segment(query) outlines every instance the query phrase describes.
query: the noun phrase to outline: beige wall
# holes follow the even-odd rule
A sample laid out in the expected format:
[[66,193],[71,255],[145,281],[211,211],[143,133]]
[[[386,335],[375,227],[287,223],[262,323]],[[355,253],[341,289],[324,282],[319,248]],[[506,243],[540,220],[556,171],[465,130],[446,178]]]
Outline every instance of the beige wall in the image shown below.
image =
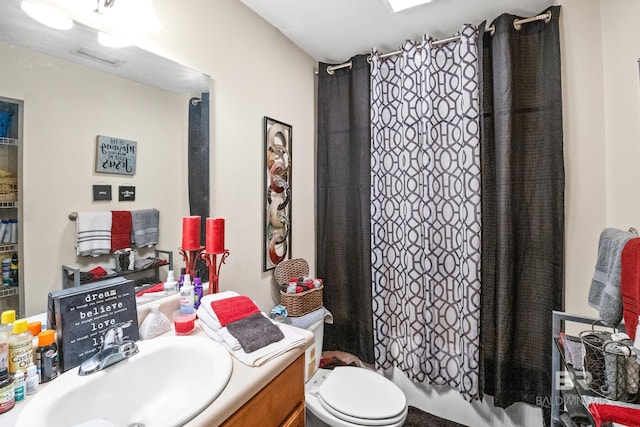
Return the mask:
[[154,4],[165,28],[150,38],[150,43],[166,56],[210,75],[213,80],[211,126],[212,131],[211,176],[211,215],[226,218],[226,245],[231,254],[221,271],[220,290],[232,289],[253,298],[266,313],[279,302],[279,296],[271,285],[272,272],[262,272],[263,142],[263,117],[268,116],[292,125],[293,131],[292,224],[292,256],[306,258],[315,272],[314,187],[315,147],[314,71],[315,61],[237,0],[191,0],[188,7],[172,0],[156,0]]
[[598,312],[587,304],[587,296],[595,264],[599,234],[605,226],[626,229],[639,226],[640,200],[637,196],[636,185],[640,177],[640,168],[636,165],[640,154],[640,83],[638,61],[640,54],[640,29],[634,21],[640,14],[640,3],[632,0],[562,0],[562,53],[565,144],[565,160],[567,177],[566,194],[566,312],[598,317]]
[[[250,296],[267,312],[279,302],[279,296],[271,285],[271,272],[262,272],[263,116],[268,116],[293,125],[293,146],[292,255],[307,258],[315,271],[314,192],[314,61],[276,30],[236,0],[190,0],[188,5],[170,0],[155,0],[154,4],[165,29],[140,42],[145,48],[212,76],[211,111],[211,216],[226,218],[226,245],[231,254],[221,271],[220,290],[232,289]],[[130,119],[134,113],[167,103],[160,91],[143,89],[142,85],[131,84],[131,91],[139,92],[139,100],[149,106],[117,101],[116,94],[88,85],[77,87],[78,79],[70,77],[54,89],[37,84],[20,91],[6,81],[0,87],[0,94],[26,101],[24,159],[24,235],[25,255],[21,265],[25,273],[27,314],[45,311],[47,291],[60,288],[60,264],[76,262],[73,242],[74,225],[67,217],[69,211],[102,210],[91,202],[91,184],[103,182],[114,185],[125,184],[136,185],[136,208],[157,207],[161,210],[161,242],[158,247],[175,251],[176,269],[183,265],[177,254],[181,232],[181,217],[188,214],[186,147],[182,138],[186,133],[186,102],[184,109],[166,111],[161,118],[130,120],[114,125],[111,119],[115,110]],[[100,133],[139,141],[138,174],[132,178],[109,178],[92,174],[95,138]],[[70,107],[66,117],[48,131],[35,125],[43,116],[64,106]],[[87,98],[104,99],[105,116],[86,109]],[[22,69],[19,73],[43,76],[45,71]],[[160,123],[173,124],[169,132],[161,132]],[[130,208],[115,202],[103,209]]]

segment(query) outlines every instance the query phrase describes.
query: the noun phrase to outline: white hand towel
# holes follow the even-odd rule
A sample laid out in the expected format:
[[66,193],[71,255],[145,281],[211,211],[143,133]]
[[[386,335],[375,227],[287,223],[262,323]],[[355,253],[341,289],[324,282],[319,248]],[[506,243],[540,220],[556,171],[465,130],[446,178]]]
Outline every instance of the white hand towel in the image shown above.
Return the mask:
[[251,353],[247,353],[242,350],[230,350],[231,354],[244,364],[251,366],[259,367],[278,356],[293,348],[304,345],[305,340],[303,336],[296,332],[291,328],[277,324],[285,336],[282,340],[268,345]]
[[76,247],[78,256],[96,256],[111,253],[111,236],[112,214],[108,210],[107,212],[79,212],[76,221],[76,226],[77,242]]
[[231,349],[235,350],[241,348],[239,341],[229,333],[226,327],[215,329],[220,324],[210,316],[201,306],[198,309],[196,313],[202,328],[210,337],[219,342],[222,343],[223,341],[227,343]]

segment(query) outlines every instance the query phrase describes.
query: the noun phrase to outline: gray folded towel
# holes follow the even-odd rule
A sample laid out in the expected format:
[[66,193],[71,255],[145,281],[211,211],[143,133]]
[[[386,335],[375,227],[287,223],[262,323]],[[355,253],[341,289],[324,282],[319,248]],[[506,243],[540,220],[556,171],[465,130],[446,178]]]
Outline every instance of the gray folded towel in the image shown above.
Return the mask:
[[617,327],[622,319],[623,313],[622,300],[620,290],[621,260],[621,254],[624,247],[628,240],[635,237],[633,233],[613,228],[605,228],[600,236],[598,250],[598,254],[594,274],[589,292],[588,301],[589,305],[599,310],[599,314],[601,319],[610,326]]
[[252,315],[230,323],[226,325],[228,332],[236,338],[245,352],[250,353],[271,344],[279,341],[283,339],[284,335],[280,329],[261,313],[256,313]]
[[159,211],[156,209],[145,209],[141,210],[136,210],[131,212],[132,220],[132,233],[131,240],[136,247],[140,248],[158,244],[159,234]]

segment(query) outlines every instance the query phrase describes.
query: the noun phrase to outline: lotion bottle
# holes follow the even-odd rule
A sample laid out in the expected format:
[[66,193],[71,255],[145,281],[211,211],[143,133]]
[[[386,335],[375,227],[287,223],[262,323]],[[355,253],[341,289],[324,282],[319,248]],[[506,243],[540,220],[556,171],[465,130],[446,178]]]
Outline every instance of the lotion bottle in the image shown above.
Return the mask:
[[189,274],[184,274],[184,282],[180,291],[180,314],[190,314],[195,312],[194,305],[194,288],[191,282]]
[[169,270],[168,273],[167,279],[164,284],[164,290],[165,294],[169,295],[174,293],[177,291],[177,287],[178,283],[175,279],[173,270]]

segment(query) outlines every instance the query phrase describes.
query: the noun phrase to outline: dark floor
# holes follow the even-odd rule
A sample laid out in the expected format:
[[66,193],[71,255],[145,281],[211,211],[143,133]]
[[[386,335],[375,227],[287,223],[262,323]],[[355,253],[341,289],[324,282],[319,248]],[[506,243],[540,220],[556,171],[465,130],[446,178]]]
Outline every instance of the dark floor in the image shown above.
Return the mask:
[[404,427],[467,427],[467,426],[435,416],[412,406],[408,406],[408,415],[405,422]]

